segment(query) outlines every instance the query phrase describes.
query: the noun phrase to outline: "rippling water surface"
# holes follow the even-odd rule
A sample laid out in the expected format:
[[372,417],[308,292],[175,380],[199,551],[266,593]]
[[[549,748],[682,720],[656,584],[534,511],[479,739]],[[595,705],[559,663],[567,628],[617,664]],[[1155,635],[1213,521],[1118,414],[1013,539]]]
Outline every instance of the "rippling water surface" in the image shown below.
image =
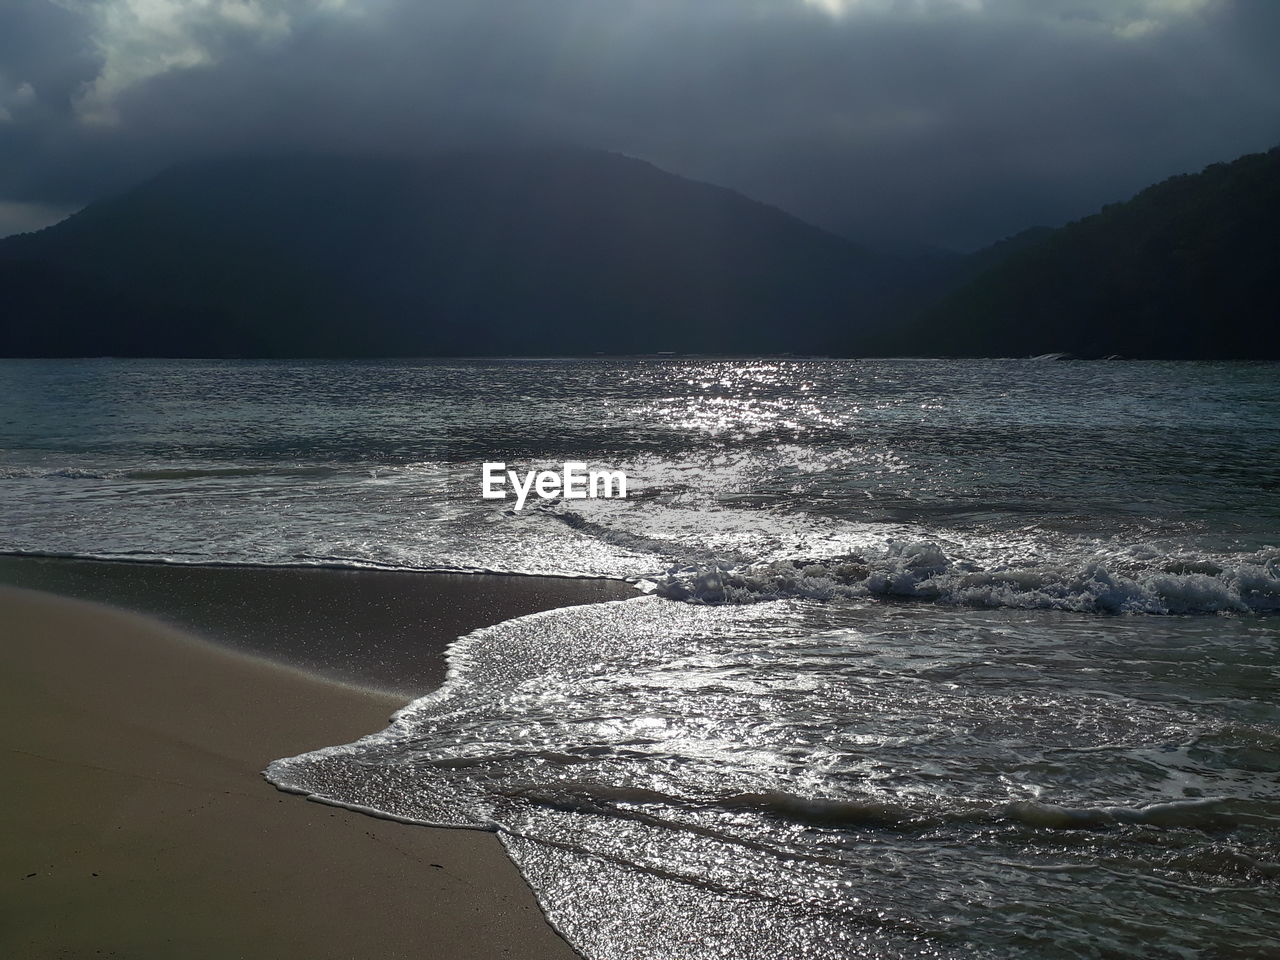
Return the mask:
[[[196,562],[335,564],[629,577],[650,595],[500,623],[454,645],[451,682],[362,742],[273,763],[270,778],[289,788],[411,819],[497,829],[560,931],[588,957],[1232,957],[1280,952],[1280,625],[1280,368],[1270,364],[773,361],[254,363],[94,361],[0,363],[1,550]],[[627,471],[629,500],[552,502],[521,511],[479,497],[481,461],[540,468],[571,459]]]

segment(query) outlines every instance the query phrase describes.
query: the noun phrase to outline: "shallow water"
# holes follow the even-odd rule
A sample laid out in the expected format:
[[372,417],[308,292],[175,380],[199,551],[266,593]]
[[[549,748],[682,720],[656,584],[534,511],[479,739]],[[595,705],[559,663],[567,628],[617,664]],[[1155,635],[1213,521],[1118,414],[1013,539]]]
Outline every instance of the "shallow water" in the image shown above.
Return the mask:
[[[354,745],[273,763],[270,778],[290,788],[416,820],[497,828],[557,927],[588,957],[1251,956],[1280,951],[1280,657],[1280,369],[1273,365],[891,361],[266,363],[65,361],[0,364],[0,487],[7,497],[0,550],[189,561],[334,564],[632,577],[652,595],[508,621],[455,644],[449,685],[406,709],[390,729]],[[520,512],[479,497],[479,463],[502,459],[526,469],[572,459],[628,471],[630,500],[553,502]]]
[[965,612],[874,601],[833,605],[800,600],[708,608],[650,598],[563,610],[517,620],[472,635],[455,654],[457,675],[443,693],[408,707],[389,730],[354,746],[273,764],[269,778],[295,789],[432,823],[501,825],[503,840],[570,942],[592,958],[928,956],[1253,956],[1280,944],[1275,901],[1280,870],[1280,720],[1276,624],[1249,619],[1112,619],[1048,612]]

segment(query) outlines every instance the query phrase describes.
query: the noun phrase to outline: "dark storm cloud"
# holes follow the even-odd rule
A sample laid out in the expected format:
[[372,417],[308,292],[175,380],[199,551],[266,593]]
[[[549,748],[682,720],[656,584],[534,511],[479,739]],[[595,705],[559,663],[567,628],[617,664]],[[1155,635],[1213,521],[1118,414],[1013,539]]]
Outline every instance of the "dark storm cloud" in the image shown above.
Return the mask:
[[137,180],[177,158],[217,151],[301,146],[378,152],[425,149],[459,140],[522,137],[569,140],[641,156],[678,172],[732,186],[828,226],[867,238],[973,247],[1026,226],[1076,217],[1162,177],[1280,142],[1280,5],[1264,0],[845,0],[443,0],[290,0],[107,0],[97,4],[63,2],[0,15],[0,204],[80,203]]

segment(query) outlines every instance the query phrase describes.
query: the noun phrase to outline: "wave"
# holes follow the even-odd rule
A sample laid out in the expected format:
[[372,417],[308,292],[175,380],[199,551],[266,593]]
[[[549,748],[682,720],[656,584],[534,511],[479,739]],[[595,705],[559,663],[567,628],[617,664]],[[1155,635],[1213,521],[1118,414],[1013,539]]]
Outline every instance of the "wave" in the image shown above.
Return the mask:
[[1280,556],[1257,555],[1231,566],[1204,560],[1171,559],[1161,567],[1115,574],[1099,561],[1075,566],[1049,564],[990,571],[972,569],[971,562],[950,560],[936,543],[891,544],[880,557],[850,556],[815,561],[791,560],[733,566],[706,562],[678,566],[657,577],[614,576],[568,571],[550,573],[505,567],[452,564],[402,564],[350,557],[298,554],[273,558],[225,558],[196,553],[133,551],[92,552],[21,550],[0,550],[0,556],[204,566],[283,567],[568,579],[608,579],[635,584],[642,592],[673,601],[707,605],[760,603],[787,599],[828,601],[868,599],[908,600],[960,607],[1050,610],[1101,615],[1167,615],[1264,614],[1280,612]]
[[993,608],[1042,609],[1105,614],[1149,614],[1266,613],[1280,611],[1280,551],[1261,551],[1232,562],[1171,556],[1153,565],[1121,573],[1094,559],[1071,564],[1046,563],[1003,569],[983,569],[971,561],[953,559],[934,541],[890,542],[882,551],[813,561],[789,560],[738,566],[695,564],[679,567],[650,583],[658,596],[694,603],[748,603],[791,598],[830,599],[879,597],[922,600],[949,605]]
[[0,480],[33,479],[107,480],[124,477],[124,471],[94,470],[70,467],[52,468],[18,467],[0,467]]
[[[720,507],[714,511],[648,500],[569,509],[564,503],[536,507],[523,515],[435,497],[429,471],[405,487],[368,493],[366,481],[381,471],[337,465],[133,463],[118,471],[38,467],[0,467],[0,479],[114,481],[75,487],[85,515],[105,518],[114,538],[47,529],[64,509],[60,483],[32,484],[34,508],[0,542],[4,552],[175,563],[303,566],[479,574],[597,577],[640,583],[661,598],[698,604],[735,604],[774,600],[902,599],[957,607],[1053,610],[1086,614],[1260,614],[1280,612],[1280,549],[1270,546],[1234,554],[1213,554],[1188,541],[1173,549],[1124,542],[1124,533],[1098,540],[1036,528],[952,530],[934,525],[817,516],[801,511]],[[258,494],[282,477],[279,521],[261,529]],[[168,489],[172,512],[148,513],[149,499],[135,495],[151,482]],[[232,529],[236,547],[202,551]],[[349,480],[361,486],[359,498],[338,496]],[[315,479],[338,476],[317,497]],[[428,506],[419,513],[415,496]]]
[[1030,801],[1014,802],[997,806],[979,804],[942,811],[918,810],[904,804],[874,799],[834,799],[799,796],[777,791],[733,795],[720,799],[716,805],[729,809],[776,815],[803,825],[854,828],[930,829],[944,823],[1006,822],[1037,829],[1062,830],[1097,830],[1130,825],[1141,825],[1172,829],[1229,830],[1244,824],[1273,826],[1280,821],[1280,805],[1225,797],[1164,801],[1141,805],[1067,805]]
[[1230,830],[1244,823],[1274,825],[1280,818],[1280,811],[1271,809],[1275,804],[1252,803],[1231,798],[1197,798],[1185,800],[1159,802],[1137,806],[1114,805],[1092,806],[1069,806],[1029,801],[1009,804],[1000,811],[1000,817],[1031,827],[1053,829],[1102,829],[1125,825],[1142,825],[1169,829]]

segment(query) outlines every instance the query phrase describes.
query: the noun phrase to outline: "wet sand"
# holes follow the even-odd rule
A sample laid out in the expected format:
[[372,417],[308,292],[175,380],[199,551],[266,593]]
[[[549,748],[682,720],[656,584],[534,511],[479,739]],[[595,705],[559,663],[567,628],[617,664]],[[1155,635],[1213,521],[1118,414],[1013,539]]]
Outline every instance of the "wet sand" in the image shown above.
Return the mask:
[[402,694],[407,701],[441,684],[445,676],[445,648],[455,638],[482,627],[545,609],[636,595],[628,585],[608,580],[338,569],[318,567],[212,566],[0,555],[0,583],[104,603],[155,616],[171,625],[225,645],[287,663],[329,678]]
[[[312,957],[569,958],[575,955],[546,923],[533,897],[491,833],[409,827],[318,804],[276,791],[259,773],[270,760],[375,732],[404,701],[404,696],[340,683],[214,644],[137,614],[5,585],[0,588],[0,689],[5,780],[0,803],[0,955],[19,957]],[[451,605],[449,582],[425,577],[416,584],[442,606]],[[604,598],[585,585],[579,602]],[[564,603],[563,586],[555,586],[553,604]]]

